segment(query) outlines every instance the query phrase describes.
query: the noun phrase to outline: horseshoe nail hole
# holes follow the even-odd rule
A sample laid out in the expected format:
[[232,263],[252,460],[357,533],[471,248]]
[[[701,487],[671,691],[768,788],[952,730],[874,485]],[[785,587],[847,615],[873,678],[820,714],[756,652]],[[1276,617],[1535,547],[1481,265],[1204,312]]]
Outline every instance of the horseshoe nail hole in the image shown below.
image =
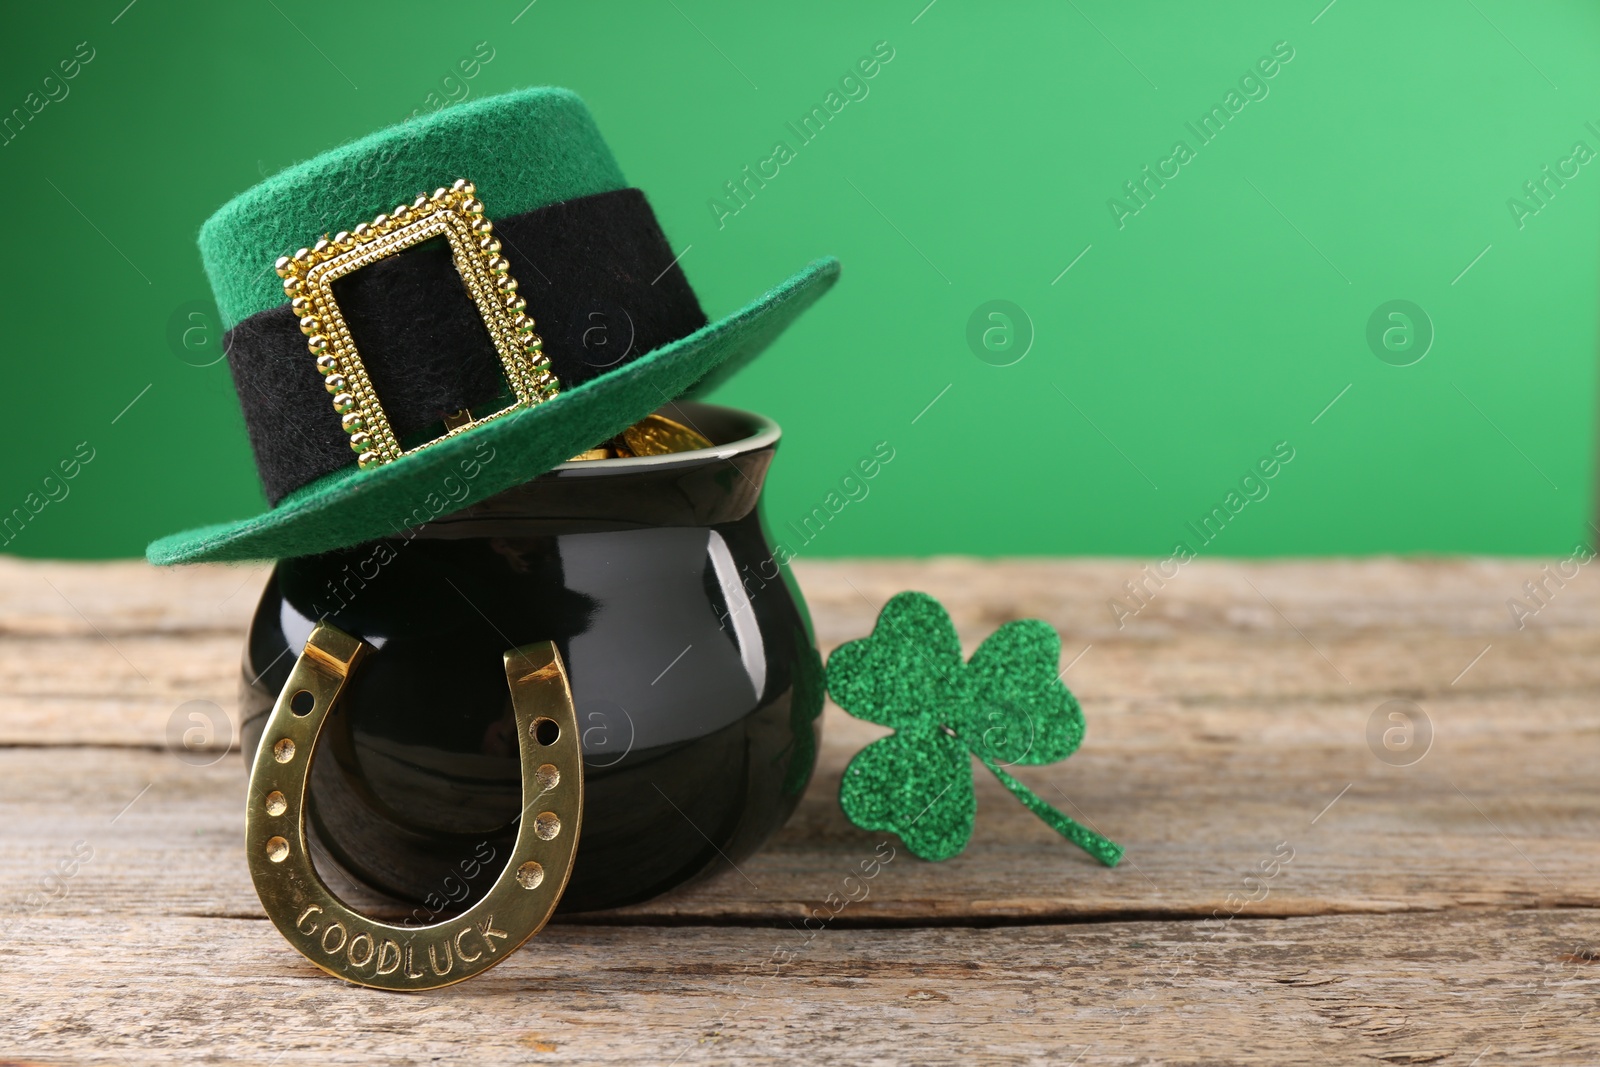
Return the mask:
[[560,771],[555,765],[547,763],[540,766],[535,772],[536,780],[542,792],[546,792],[553,789],[559,785],[561,778]]
[[544,878],[544,870],[541,864],[535,861],[527,861],[519,867],[516,876],[518,882],[525,889],[535,889],[541,884]]
[[546,717],[542,717],[535,720],[531,728],[534,737],[541,746],[547,747],[554,744],[560,737],[560,727],[555,720]]
[[268,858],[273,862],[281,862],[288,857],[290,849],[288,841],[280,836],[272,836],[266,843],[266,850]]
[[273,751],[275,760],[280,763],[287,763],[294,759],[296,747],[292,739],[282,738],[274,744]]
[[286,799],[280,791],[272,791],[265,797],[265,809],[269,815],[274,816],[282,815],[286,811],[287,805]]
[[315,708],[315,698],[310,691],[302,689],[296,692],[291,698],[289,704],[291,711],[298,716],[308,715]]
[[547,841],[554,839],[561,831],[561,821],[555,813],[548,811],[540,813],[535,819],[533,828],[536,835],[541,839]]

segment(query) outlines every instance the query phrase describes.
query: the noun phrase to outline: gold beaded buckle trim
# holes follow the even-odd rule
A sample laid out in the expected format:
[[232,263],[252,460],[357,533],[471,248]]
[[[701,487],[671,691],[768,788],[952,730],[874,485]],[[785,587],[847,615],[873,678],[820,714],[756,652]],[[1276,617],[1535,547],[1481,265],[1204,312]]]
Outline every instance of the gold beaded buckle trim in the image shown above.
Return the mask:
[[314,867],[304,831],[307,786],[319,734],[367,646],[360,640],[325,623],[317,625],[291,672],[269,718],[253,762],[246,815],[247,856],[251,875],[265,911],[285,938],[317,967],[354,984],[396,991],[428,990],[468,979],[497,964],[545,925],[565,889],[579,842],[583,801],[583,766],[577,722],[568,677],[554,642],[544,641],[505,651],[504,667],[518,733],[522,781],[522,810],[509,862],[484,897],[458,916],[426,926],[402,926],[376,920],[351,909],[331,892]]
[[[276,260],[276,268],[337,412],[362,469],[384,464],[523,407],[535,405],[556,395],[560,388],[520,293],[472,182],[462,179],[366,222]],[[402,446],[373,387],[331,289],[335,280],[441,234],[449,240],[454,264],[492,339],[516,402],[494,412],[476,417],[467,409],[445,416],[446,433],[408,449]]]

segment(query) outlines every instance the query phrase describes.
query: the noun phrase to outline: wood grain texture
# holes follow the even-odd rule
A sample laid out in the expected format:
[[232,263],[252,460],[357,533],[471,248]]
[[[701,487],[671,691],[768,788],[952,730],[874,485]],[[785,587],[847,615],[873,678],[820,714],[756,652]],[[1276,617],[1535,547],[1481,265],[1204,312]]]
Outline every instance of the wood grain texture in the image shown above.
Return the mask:
[[[1505,603],[1542,577],[1543,560],[1191,563],[1121,624],[1106,603],[1143,575],[1135,561],[835,562],[796,565],[824,649],[867,632],[882,601],[906,587],[927,590],[948,605],[969,651],[1000,622],[1040,616],[1062,632],[1065,677],[1083,703],[1090,728],[1082,750],[1062,765],[1016,771],[1043,796],[1128,847],[1125,864],[1108,872],[1051,834],[978,767],[978,831],[962,857],[930,865],[903,852],[772,976],[771,954],[840,906],[846,883],[884,838],[850,827],[833,799],[847,758],[882,731],[828,708],[819,772],[795,817],[758,856],[698,884],[627,910],[566,918],[503,968],[443,994],[402,998],[344,988],[300,960],[263,919],[241,855],[244,760],[223,735],[212,765],[186,764],[166,747],[167,722],[185,701],[210,700],[232,715],[240,642],[266,571],[259,568],[0,562],[0,927],[1,1058],[144,1063],[176,1057],[287,1063],[345,1059],[609,1062],[957,1062],[1206,1062],[1580,1063],[1600,1060],[1594,996],[1600,963],[1600,806],[1600,583],[1585,568],[1519,629]],[[1431,750],[1410,767],[1379,760],[1366,735],[1375,708],[1396,697],[1420,704],[1435,730]],[[50,874],[77,847],[94,853],[63,883]]]
[[327,1063],[892,1064],[1418,1064],[1592,1063],[1600,1058],[1599,965],[1583,954],[1600,939],[1600,914],[1589,911],[1511,911],[1459,915],[1331,917],[1236,923],[1209,936],[1196,923],[1156,922],[981,929],[825,930],[808,941],[788,929],[551,927],[504,964],[471,982],[429,994],[402,995],[345,987],[291,952],[268,922],[166,917],[120,909],[103,917],[59,919],[10,939],[0,953],[7,988],[0,1043],[34,1055],[81,1063]]

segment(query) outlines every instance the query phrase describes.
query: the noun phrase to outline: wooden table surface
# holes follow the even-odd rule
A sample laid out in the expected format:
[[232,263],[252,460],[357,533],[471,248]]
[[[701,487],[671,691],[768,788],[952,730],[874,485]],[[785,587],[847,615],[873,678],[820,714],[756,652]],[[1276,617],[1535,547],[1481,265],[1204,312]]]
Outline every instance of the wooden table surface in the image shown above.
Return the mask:
[[[1068,762],[1016,772],[1043,797],[1127,846],[1123,865],[1107,871],[1040,824],[979,768],[977,832],[964,855],[937,865],[899,854],[814,937],[796,929],[885,838],[851,827],[835,802],[843,764],[881,731],[828,708],[819,770],[795,817],[756,857],[703,883],[637,907],[555,923],[504,965],[473,981],[431,994],[393,995],[349,987],[314,970],[265,921],[242,855],[244,770],[237,750],[195,767],[167,747],[168,720],[184,702],[209,699],[233,714],[241,636],[266,572],[250,568],[0,562],[0,1019],[0,1057],[40,1063],[796,1063],[1370,1063],[1474,1065],[1600,1062],[1600,580],[1584,568],[1518,629],[1506,602],[1543,577],[1543,560],[1192,562],[1120,628],[1106,605],[1143,566],[1131,561],[881,561],[796,564],[824,650],[869,631],[878,608],[897,590],[922,588],[948,605],[968,649],[1009,618],[1043,617],[1062,633],[1067,680],[1086,708],[1087,740]],[[1413,701],[1433,735],[1422,758],[1369,741],[1369,722],[1389,700]]]

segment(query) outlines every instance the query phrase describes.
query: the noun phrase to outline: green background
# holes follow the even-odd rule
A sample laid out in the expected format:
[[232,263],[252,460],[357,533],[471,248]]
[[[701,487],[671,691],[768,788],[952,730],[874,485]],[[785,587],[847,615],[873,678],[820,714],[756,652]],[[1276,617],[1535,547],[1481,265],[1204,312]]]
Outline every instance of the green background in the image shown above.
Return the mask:
[[[1165,554],[1278,441],[1296,456],[1205,552],[1230,555],[1408,552],[1564,553],[1590,534],[1600,163],[1587,165],[1519,228],[1506,202],[1582,142],[1599,152],[1600,13],[1593,3],[1514,4],[1506,0],[1182,4],[906,2],[764,6],[673,0],[632,3],[338,4],[285,0],[217,4],[117,1],[12,9],[0,48],[0,113],[18,106],[84,40],[95,58],[3,148],[7,418],[0,422],[0,514],[18,506],[82,440],[96,457],[3,551],[36,556],[136,556],[155,535],[252,513],[263,506],[227,371],[193,332],[186,349],[172,327],[210,299],[193,241],[200,222],[227,198],[283,166],[457,95],[556,83],[585,96],[631,182],[647,190],[709,314],[725,314],[819,253],[843,259],[842,283],[782,341],[713,398],[773,415],[787,431],[766,502],[775,530],[821,504],[855,462],[888,441],[895,458],[800,554]],[[780,139],[882,40],[895,58],[735,216],[719,221],[710,202]],[[1368,316],[1395,298],[1419,304],[1436,334],[1425,359],[1404,368],[1380,360],[1366,341]],[[991,299],[1021,307],[1034,338],[1024,358],[1006,367],[979,358],[968,342],[968,318]],[[1187,129],[1282,40],[1295,57],[1204,147]],[[1196,157],[1119,230],[1107,202],[1182,138]],[[445,81],[482,41],[494,54],[469,82]]]

